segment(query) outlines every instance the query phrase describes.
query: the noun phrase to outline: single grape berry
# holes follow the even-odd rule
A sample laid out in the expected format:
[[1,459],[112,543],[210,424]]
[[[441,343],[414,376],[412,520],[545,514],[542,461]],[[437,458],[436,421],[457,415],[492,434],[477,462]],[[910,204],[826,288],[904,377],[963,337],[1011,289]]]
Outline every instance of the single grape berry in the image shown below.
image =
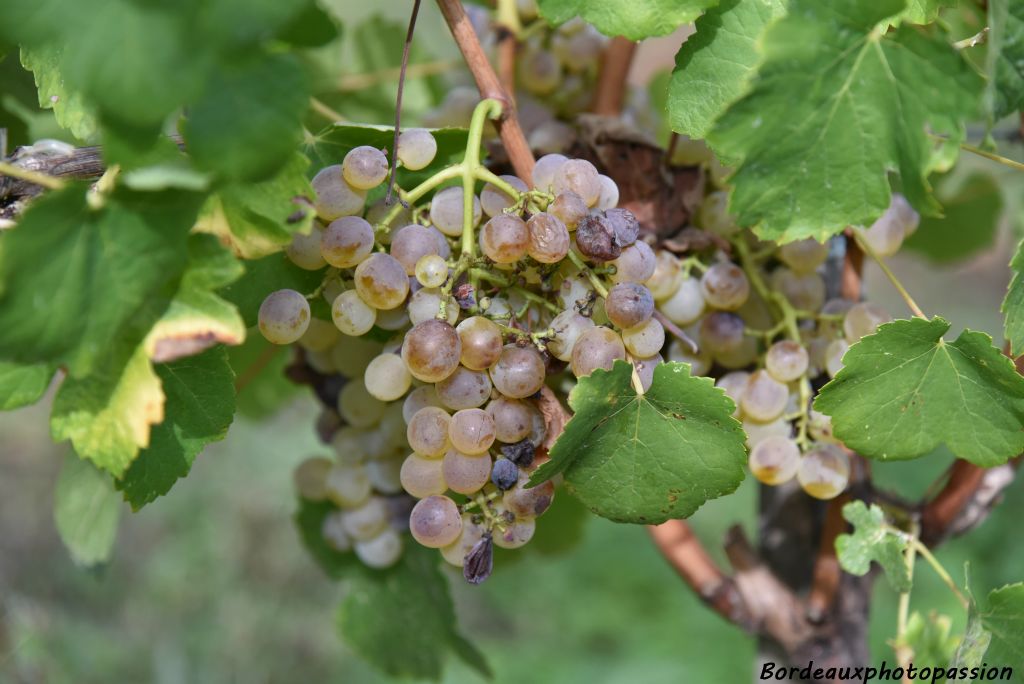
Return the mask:
[[258,311],[258,326],[264,337],[273,344],[289,344],[298,340],[306,331],[309,325],[310,315],[309,303],[301,293],[290,289],[284,289],[273,292],[264,299]]
[[428,166],[433,160],[437,151],[437,144],[432,134],[424,129],[408,129],[401,132],[399,136],[397,151],[398,158],[404,167],[411,170],[419,170]]
[[640,224],[634,214],[627,209],[621,208],[611,208],[604,211],[605,216],[607,220],[611,225],[614,231],[620,247],[626,247],[636,242],[639,235]]
[[618,284],[612,287],[605,300],[605,311],[610,321],[619,328],[631,328],[646,322],[652,318],[655,306],[652,294],[645,286],[634,283],[628,282]]
[[342,163],[342,170],[345,181],[354,188],[367,190],[375,187],[384,181],[388,174],[389,166],[386,157],[382,151],[369,146],[360,146],[352,149],[346,154]]
[[587,215],[578,222],[576,233],[577,247],[584,256],[596,261],[610,261],[619,257],[622,251],[622,246],[619,242],[614,225],[605,217],[603,212],[597,212]]
[[518,466],[512,461],[507,458],[499,458],[495,460],[491,473],[491,481],[502,491],[508,490],[515,486],[518,480],[519,474]]

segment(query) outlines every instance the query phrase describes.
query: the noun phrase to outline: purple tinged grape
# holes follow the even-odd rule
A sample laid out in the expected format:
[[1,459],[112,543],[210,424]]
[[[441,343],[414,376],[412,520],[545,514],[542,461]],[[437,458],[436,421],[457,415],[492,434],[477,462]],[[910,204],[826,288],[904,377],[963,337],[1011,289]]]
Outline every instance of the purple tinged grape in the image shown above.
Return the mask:
[[500,450],[504,457],[515,465],[526,468],[532,465],[535,455],[536,447],[530,439],[524,439],[518,442],[501,446]]
[[494,463],[491,474],[491,481],[502,491],[508,490],[515,486],[518,480],[519,474],[518,466],[512,461],[507,458],[498,458]]
[[465,557],[463,565],[463,575],[465,580],[471,584],[479,585],[491,575],[493,568],[493,542],[491,533],[485,533],[472,547]]
[[622,249],[617,237],[615,227],[602,212],[595,212],[581,219],[578,223],[576,233],[576,241],[579,251],[585,256],[593,260],[602,262],[614,260],[620,256]]
[[615,233],[619,245],[624,248],[636,242],[638,238],[640,228],[638,220],[632,212],[624,208],[612,208],[604,211],[605,217],[612,227]]
[[605,312],[611,322],[618,327],[624,329],[634,327],[650,320],[654,312],[655,306],[652,294],[645,286],[635,283],[628,282],[617,284],[611,288],[605,300]]

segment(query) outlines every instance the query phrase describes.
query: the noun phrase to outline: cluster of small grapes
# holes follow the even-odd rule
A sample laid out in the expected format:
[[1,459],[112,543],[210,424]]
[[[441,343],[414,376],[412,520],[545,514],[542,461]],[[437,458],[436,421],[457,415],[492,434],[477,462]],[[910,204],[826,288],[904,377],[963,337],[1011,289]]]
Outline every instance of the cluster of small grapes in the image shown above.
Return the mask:
[[[840,370],[848,347],[893,318],[884,309],[872,303],[829,298],[821,272],[830,248],[812,239],[777,245],[757,240],[750,231],[740,231],[726,211],[726,191],[714,191],[706,197],[697,218],[701,228],[722,238],[724,247],[705,259],[693,255],[683,259],[664,249],[656,254],[657,269],[648,283],[662,315],[700,342],[698,353],[676,340],[669,346],[668,359],[690,363],[695,374],[710,375],[734,401],[747,436],[750,471],[764,484],[779,485],[796,478],[806,493],[820,499],[834,498],[846,488],[851,471],[847,453],[833,436],[829,417],[811,409],[812,392]],[[881,256],[892,256],[917,225],[918,216],[901,195],[895,195],[888,211],[862,234],[867,247]]]
[[[520,0],[517,4],[519,23],[525,27],[522,33],[525,37],[519,46],[516,58],[516,91],[517,115],[533,150],[544,153],[561,151],[576,135],[575,130],[565,122],[588,110],[591,105],[602,54],[609,40],[578,16],[554,28],[539,16],[536,1]],[[436,108],[424,114],[424,124],[432,127],[453,126],[466,126],[478,99],[477,89],[467,84],[451,88]],[[497,44],[507,30],[497,26],[494,10],[466,3],[465,9],[482,45],[493,63],[497,62]]]

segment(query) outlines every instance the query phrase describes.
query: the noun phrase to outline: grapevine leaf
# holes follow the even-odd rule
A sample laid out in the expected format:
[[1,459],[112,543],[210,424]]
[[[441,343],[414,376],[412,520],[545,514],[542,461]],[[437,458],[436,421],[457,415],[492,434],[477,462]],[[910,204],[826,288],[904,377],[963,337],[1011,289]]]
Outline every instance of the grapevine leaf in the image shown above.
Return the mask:
[[[348,152],[357,146],[368,146],[385,150],[390,157],[393,140],[393,127],[378,125],[348,124],[333,124],[320,132],[306,144],[306,153],[317,168],[341,163]],[[437,151],[434,161],[424,170],[413,172],[399,168],[398,182],[401,187],[410,188],[434,173],[440,166],[460,160],[465,151],[468,131],[460,128],[442,128],[440,129],[429,129],[437,142]]]
[[36,47],[22,47],[21,52],[21,63],[27,69],[32,71],[38,91],[39,106],[43,109],[52,109],[57,123],[78,139],[83,141],[92,139],[96,133],[97,125],[94,115],[85,103],[80,93],[70,90],[67,86],[60,71],[61,47],[55,44],[49,44]]
[[1005,326],[1004,333],[1006,338],[1009,342],[1012,356],[1016,358],[1024,353],[1024,240],[1019,245],[1010,265],[1013,274],[1004,300],[1001,309],[1005,316]]
[[904,247],[925,255],[933,261],[941,263],[965,259],[992,243],[1002,211],[1002,197],[999,187],[990,174],[976,173],[966,179],[954,193],[944,192],[946,182],[937,187],[937,194],[941,198],[945,215],[941,217],[923,217],[918,230],[904,242]]
[[283,347],[267,342],[261,334],[256,332],[248,335],[243,345],[228,348],[229,360],[239,381],[237,404],[239,413],[251,418],[263,418],[273,413],[300,391],[301,387],[288,379],[285,375],[285,369],[290,363],[289,355]]
[[188,246],[189,264],[182,278],[181,285],[170,306],[147,337],[146,347],[153,361],[166,362],[198,353],[218,343],[237,345],[244,341],[246,333],[245,325],[237,309],[213,292],[237,280],[244,272],[244,266],[211,235],[196,234],[189,237]]
[[914,24],[929,24],[935,21],[938,16],[941,9],[945,7],[952,7],[957,4],[957,0],[908,0],[906,8],[902,13],[900,17],[903,21]]
[[324,572],[333,579],[339,579],[347,576],[361,565],[352,552],[344,553],[337,551],[327,544],[322,533],[323,520],[326,516],[337,509],[332,503],[324,501],[320,503],[299,498],[299,506],[294,518],[301,539],[306,549]]
[[991,634],[986,630],[975,602],[972,596],[968,608],[968,618],[964,636],[954,656],[952,666],[958,668],[965,667],[969,668],[981,666],[985,655],[991,642]]
[[835,435],[851,449],[867,457],[882,459],[911,459],[930,452],[943,442],[955,455],[985,468],[1000,464],[1024,450],[1024,378],[1017,374],[1011,361],[995,348],[987,334],[966,330],[952,343],[941,339],[951,325],[939,316],[930,320],[917,318],[886,323],[851,347],[844,357],[844,368],[819,392],[814,408],[831,416]]
[[948,667],[956,651],[960,639],[951,633],[952,627],[952,620],[949,616],[932,612],[926,617],[915,611],[910,617],[902,641],[914,653],[913,662],[920,668],[944,668]]
[[301,139],[301,120],[308,106],[309,90],[304,73],[297,60],[289,54],[256,56],[223,66],[212,74],[202,97],[190,108],[183,130],[188,148],[197,165],[232,179],[264,180],[287,162]]
[[905,540],[894,534],[887,528],[884,513],[881,508],[873,504],[869,508],[861,501],[855,501],[843,506],[843,517],[854,526],[853,534],[841,534],[836,539],[835,545],[840,565],[849,573],[860,576],[867,574],[872,560],[880,565],[893,589],[898,592],[910,591],[912,580],[904,560],[907,544]]
[[160,379],[153,370],[143,347],[139,346],[124,366],[113,361],[86,378],[69,377],[64,380],[55,398],[51,418],[51,434],[55,441],[70,439],[77,454],[119,478],[137,456],[141,448],[149,445],[152,425],[159,424],[164,418],[164,398]]
[[1024,110],[1024,4],[1010,0],[992,0],[989,4],[989,25],[990,29],[987,59],[987,69],[989,76],[989,96],[993,118],[998,119],[1019,110]]
[[146,193],[118,191],[108,197],[102,209],[93,211],[86,203],[84,187],[76,185],[36,200],[20,220],[18,227],[4,236],[4,248],[0,252],[0,346],[0,358],[26,363],[46,362],[66,365],[71,377],[84,377],[102,364],[111,373],[111,343],[126,350],[123,361],[168,306],[186,264],[186,240],[197,209],[194,195],[178,192]]
[[985,659],[1003,666],[1011,666],[1019,673],[1024,666],[1024,583],[1016,583],[993,590],[988,595],[985,610],[979,614],[983,627],[992,637],[985,655]]
[[332,17],[318,6],[315,2],[306,2],[304,6],[280,32],[278,38],[294,46],[303,47],[319,47],[329,43],[339,36],[340,32]]
[[0,361],[0,410],[10,410],[32,404],[39,400],[45,392],[54,374],[54,369],[52,365],[45,363],[23,365],[4,361]]
[[85,566],[93,566],[109,560],[116,537],[121,508],[121,503],[108,476],[89,463],[69,454],[65,459],[56,485],[54,497],[54,518],[57,530],[75,563]]
[[491,673],[483,657],[456,629],[456,617],[446,580],[438,568],[438,555],[429,549],[410,544],[404,549],[400,562],[385,570],[371,570],[361,567],[353,576],[339,610],[338,624],[345,641],[363,658],[393,676],[439,679],[445,658],[449,649],[487,678]]
[[690,376],[689,364],[670,363],[657,366],[651,388],[642,396],[637,395],[631,384],[631,365],[618,361],[610,371],[599,370],[580,380],[568,398],[574,415],[550,452],[551,459],[532,474],[532,486],[564,472],[566,488],[596,514],[618,522],[654,524],[673,518],[686,518],[707,500],[733,492],[743,480],[746,457],[744,433],[732,415],[734,403],[707,378]]
[[196,457],[208,443],[224,439],[233,418],[235,409],[234,374],[229,364],[225,347],[220,346],[199,355],[156,366],[155,370],[161,381],[166,396],[164,421],[152,428],[149,446],[141,451],[117,485],[134,511],[167,493],[177,480],[187,475]]
[[766,27],[785,12],[784,0],[723,0],[718,6],[711,9],[695,22],[695,33],[685,41],[676,56],[676,66],[669,85],[668,111],[673,130],[695,138],[705,138],[715,120],[728,106],[746,92],[748,84],[760,60],[757,44]]
[[255,259],[281,250],[296,233],[309,233],[314,217],[312,205],[313,190],[305,174],[310,161],[300,154],[294,154],[286,165],[271,179],[256,183],[236,183],[225,187],[206,204],[198,229],[216,235],[228,243],[235,252],[247,259]]
[[716,0],[537,0],[541,15],[552,24],[562,24],[578,15],[608,36],[624,36],[632,40],[641,40],[648,37],[665,35],[694,20],[705,10],[716,5]]
[[309,271],[299,268],[283,254],[275,254],[263,258],[245,262],[245,274],[239,279],[218,292],[220,296],[236,306],[246,326],[251,327],[257,324],[259,306],[269,293],[281,289],[292,289],[305,294],[312,292],[322,281],[324,274],[318,271]]
[[764,58],[749,92],[719,117],[707,139],[723,159],[740,160],[732,177],[730,207],[743,225],[754,226],[760,237],[787,241],[810,236],[821,238],[840,232],[849,224],[871,224],[890,204],[889,172],[897,173],[908,200],[922,213],[935,214],[940,207],[931,196],[926,177],[936,160],[928,132],[957,139],[962,135],[962,121],[975,113],[983,81],[947,42],[905,25],[884,35],[878,23],[902,10],[904,0],[881,0],[869,3],[858,0],[791,0],[787,15],[767,28],[761,42]]

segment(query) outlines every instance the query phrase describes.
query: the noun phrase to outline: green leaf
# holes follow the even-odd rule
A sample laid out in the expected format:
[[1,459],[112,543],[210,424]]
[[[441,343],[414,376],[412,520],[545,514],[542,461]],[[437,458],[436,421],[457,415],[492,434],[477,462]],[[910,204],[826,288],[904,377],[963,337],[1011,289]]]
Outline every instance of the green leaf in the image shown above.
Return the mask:
[[764,59],[748,92],[718,119],[707,139],[721,158],[739,161],[733,176],[730,208],[742,225],[753,226],[760,237],[787,241],[812,236],[824,239],[851,224],[870,224],[890,205],[889,173],[898,174],[904,194],[921,213],[934,214],[939,210],[926,179],[937,159],[928,133],[960,139],[963,121],[976,112],[983,81],[950,45],[906,25],[883,35],[879,23],[903,10],[903,0],[833,0],[791,0],[788,14],[767,29],[761,41]]
[[487,678],[491,674],[483,657],[456,629],[456,617],[445,578],[438,569],[439,558],[437,553],[414,544],[407,544],[399,563],[386,570],[372,570],[364,568],[353,576],[339,610],[338,623],[342,635],[353,650],[372,664],[393,676],[439,679],[446,656],[450,650]]
[[1016,111],[1024,110],[1024,4],[1013,0],[992,0],[988,3],[990,32],[986,66],[989,76],[989,99],[993,117],[997,120]]
[[982,623],[987,632],[991,634],[991,641],[985,655],[986,659],[1002,665],[1012,666],[1018,675],[1024,667],[1024,583],[1016,583],[993,590],[988,595],[986,608],[981,614]]
[[256,183],[235,183],[225,187],[207,203],[198,229],[217,235],[238,254],[247,259],[254,259],[277,252],[290,242],[295,233],[309,233],[314,217],[311,199],[314,193],[305,173],[310,161],[297,152],[272,179]]
[[1011,355],[1015,358],[1024,353],[1024,240],[1019,245],[1010,265],[1012,276],[1005,299],[1002,304],[1001,309],[1005,316],[1004,334],[1010,345]]
[[339,579],[348,576],[356,569],[362,567],[352,552],[343,553],[337,551],[327,544],[321,532],[325,516],[338,509],[328,501],[315,502],[299,498],[299,506],[294,518],[301,539],[306,549],[324,572],[333,579]]
[[968,667],[966,668],[980,667],[991,642],[991,635],[985,628],[978,610],[978,607],[972,596],[968,609],[968,618],[964,636],[954,656],[952,665],[957,668]]
[[69,454],[65,459],[55,488],[54,515],[57,531],[75,563],[84,566],[92,566],[109,561],[116,537],[121,508],[121,504],[109,477],[92,465]]
[[[329,165],[341,163],[348,152],[357,146],[369,146],[386,150],[389,157],[393,142],[393,127],[378,125],[346,124],[333,124],[320,132],[310,141],[306,143],[305,151],[313,163],[314,168],[319,169]],[[434,161],[425,169],[413,172],[400,168],[396,179],[400,187],[411,188],[434,173],[442,166],[461,160],[466,148],[468,131],[460,128],[443,128],[439,129],[429,129],[437,142],[437,151]]]
[[689,364],[669,363],[656,367],[652,388],[639,397],[631,384],[631,365],[617,361],[611,371],[599,370],[580,380],[568,398],[574,415],[550,452],[551,460],[533,472],[532,486],[564,472],[566,489],[578,497],[593,513],[618,522],[656,524],[672,518],[686,518],[707,500],[733,492],[743,480],[746,460],[745,436],[737,421],[731,416],[735,405],[709,378],[690,376]]
[[301,391],[301,387],[288,379],[285,375],[285,369],[291,362],[290,356],[285,348],[267,342],[257,330],[253,328],[242,345],[228,348],[228,357],[236,376],[240,379],[237,403],[239,413],[251,418],[263,418],[273,413]]
[[835,436],[851,449],[867,457],[884,460],[916,458],[932,451],[944,442],[955,455],[985,468],[1000,464],[1024,450],[1024,379],[1016,373],[1012,362],[995,348],[987,334],[967,330],[951,343],[941,339],[951,325],[939,316],[931,320],[917,318],[886,323],[851,347],[844,357],[844,367],[820,392],[813,407],[831,417]]
[[302,129],[301,121],[308,105],[310,95],[304,72],[295,57],[283,54],[257,56],[224,65],[213,74],[202,97],[190,108],[183,130],[188,148],[197,165],[232,179],[261,180],[271,175],[289,160],[301,139]]
[[993,242],[1003,206],[1000,188],[991,175],[979,172],[971,175],[958,186],[955,193],[948,191],[948,181],[941,182],[937,187],[937,194],[943,204],[944,217],[923,217],[918,230],[903,243],[906,248],[922,254],[936,262],[943,263],[966,259]]
[[85,141],[92,139],[96,135],[97,123],[93,114],[83,100],[81,94],[68,88],[60,71],[61,47],[55,44],[49,44],[37,47],[21,47],[21,64],[33,73],[38,92],[38,100],[40,108],[53,110],[57,123],[69,131],[75,138]]
[[279,39],[292,45],[300,47],[318,47],[328,44],[340,35],[340,30],[330,15],[319,7],[315,2],[306,2],[304,6],[281,31],[278,35]]
[[961,639],[951,633],[953,621],[949,616],[930,612],[926,618],[917,612],[913,612],[909,618],[902,642],[913,651],[913,663],[919,668],[947,668],[951,662]]
[[958,0],[908,0],[906,8],[901,15],[901,19],[906,22],[914,24],[928,24],[934,22],[938,16],[942,8],[956,6]]
[[186,239],[196,213],[196,196],[181,192],[141,193],[118,191],[108,197],[103,209],[93,210],[86,204],[84,187],[76,185],[37,199],[21,218],[18,227],[5,234],[0,257],[0,353],[1,358],[28,364],[42,362],[66,365],[72,377],[82,377],[104,364],[109,374],[113,344],[129,353],[169,305],[186,263]]
[[121,477],[142,448],[150,444],[151,427],[164,420],[164,398],[160,379],[154,372],[143,347],[139,346],[125,365],[113,361],[86,378],[69,377],[64,380],[55,398],[51,418],[51,434],[55,441],[70,439],[77,454],[117,477]]
[[245,270],[243,264],[221,245],[215,236],[202,234],[189,235],[188,246],[189,264],[182,278],[180,287],[169,308],[146,337],[146,348],[153,361],[165,362],[199,353],[216,344],[239,345],[245,340],[246,327],[237,309],[214,292],[241,278]]
[[229,365],[226,348],[219,346],[200,355],[156,366],[155,370],[161,381],[165,395],[165,420],[152,429],[149,447],[142,450],[117,485],[135,511],[167,493],[177,480],[187,475],[196,457],[208,443],[224,439],[233,418],[235,407],[234,373]]
[[52,365],[45,363],[23,365],[4,361],[0,361],[0,410],[10,410],[32,404],[39,400],[45,392],[54,374],[54,369]]
[[220,296],[237,307],[247,328],[257,325],[259,307],[263,301],[271,292],[281,289],[293,289],[304,294],[314,291],[320,284],[325,275],[319,271],[309,271],[299,268],[282,253],[244,262],[245,272],[241,278],[218,292]]
[[881,508],[873,504],[869,508],[861,501],[855,501],[843,506],[843,517],[854,526],[854,532],[850,534],[842,534],[837,537],[835,544],[840,564],[844,570],[852,574],[861,576],[868,573],[872,560],[880,565],[893,589],[898,592],[908,592],[913,582],[905,562],[904,555],[907,549],[907,542],[902,538],[892,533],[887,527],[884,513]]
[[541,15],[552,24],[561,24],[578,15],[608,36],[624,36],[632,40],[641,40],[647,37],[665,35],[697,18],[703,11],[717,4],[716,0],[537,0]]
[[694,34],[684,42],[676,56],[676,65],[669,87],[668,109],[672,130],[695,138],[704,138],[717,117],[733,102],[745,93],[761,59],[757,45],[766,27],[785,13],[784,0],[724,0],[716,7],[711,9],[696,21]]

